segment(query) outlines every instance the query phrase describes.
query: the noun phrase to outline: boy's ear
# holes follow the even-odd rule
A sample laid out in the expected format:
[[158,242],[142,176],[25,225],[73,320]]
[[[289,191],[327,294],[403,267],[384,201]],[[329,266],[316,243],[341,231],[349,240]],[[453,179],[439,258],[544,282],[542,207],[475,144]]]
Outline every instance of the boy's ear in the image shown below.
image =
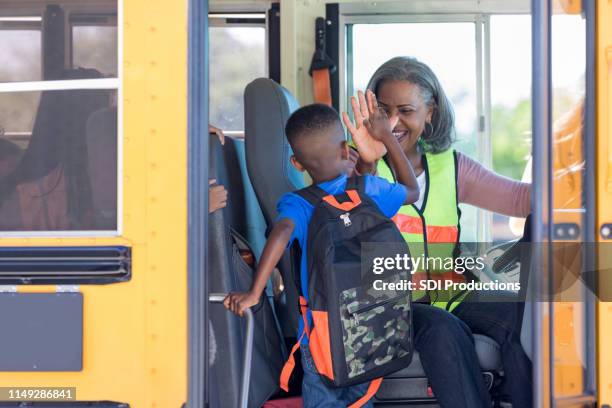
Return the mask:
[[296,155],[292,155],[290,158],[290,161],[293,166],[300,172],[304,172],[305,170],[304,166],[299,162],[295,156]]
[[341,155],[342,160],[348,160],[350,157],[350,152],[349,154],[350,148],[350,147],[347,141],[343,141],[341,146],[342,152],[342,157]]

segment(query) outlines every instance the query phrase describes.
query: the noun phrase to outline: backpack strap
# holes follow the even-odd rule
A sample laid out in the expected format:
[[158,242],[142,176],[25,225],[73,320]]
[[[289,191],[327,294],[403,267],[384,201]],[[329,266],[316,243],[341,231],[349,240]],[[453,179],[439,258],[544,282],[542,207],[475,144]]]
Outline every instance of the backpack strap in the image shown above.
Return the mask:
[[315,185],[309,186],[294,192],[296,194],[303,198],[313,206],[315,206],[322,201],[324,197],[328,196],[329,194],[319,187]]
[[358,400],[349,406],[348,408],[359,408],[366,404],[370,399],[374,397],[380,386],[382,382],[383,378],[381,377],[371,381],[369,386],[365,394]]
[[284,365],[281,372],[280,379],[280,388],[286,392],[289,392],[289,381],[296,364],[295,357],[295,353],[300,346],[303,338],[306,332],[303,330],[302,334],[292,348],[288,359]]
[[283,367],[281,372],[280,379],[280,388],[287,392],[289,391],[289,381],[296,364],[295,359],[295,354],[301,344],[304,334],[308,337],[310,336],[310,329],[308,323],[308,319],[307,315],[308,309],[308,304],[306,300],[303,296],[299,296],[300,312],[303,319],[304,327],[301,335],[294,346],[292,348],[288,358]]
[[345,190],[353,189],[358,191],[361,195],[365,193],[365,177],[363,176],[353,176],[347,180],[347,184],[346,185]]

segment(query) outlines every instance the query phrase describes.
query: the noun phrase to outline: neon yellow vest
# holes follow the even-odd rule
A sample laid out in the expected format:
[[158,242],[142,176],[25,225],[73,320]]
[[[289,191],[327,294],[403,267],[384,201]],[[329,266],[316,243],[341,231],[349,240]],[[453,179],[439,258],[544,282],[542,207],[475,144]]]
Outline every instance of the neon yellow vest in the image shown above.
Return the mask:
[[[453,259],[453,251],[459,241],[459,220],[460,214],[457,197],[457,166],[454,150],[450,149],[444,152],[436,154],[425,154],[423,161],[426,180],[427,179],[423,202],[420,211],[414,204],[402,206],[393,219],[409,246],[412,258],[422,258],[427,259],[427,267],[417,267],[412,280],[419,286],[421,281],[429,279],[438,281],[442,284],[447,280],[458,282],[464,282],[463,275],[458,274],[448,267],[449,263],[441,261]],[[435,306],[452,310],[465,295],[455,291],[426,291],[418,290],[413,292],[413,299],[417,300],[429,294],[430,302]],[[377,171],[379,176],[393,182],[395,181],[394,175],[384,160],[378,160]],[[452,300],[452,304],[448,307],[448,300]]]

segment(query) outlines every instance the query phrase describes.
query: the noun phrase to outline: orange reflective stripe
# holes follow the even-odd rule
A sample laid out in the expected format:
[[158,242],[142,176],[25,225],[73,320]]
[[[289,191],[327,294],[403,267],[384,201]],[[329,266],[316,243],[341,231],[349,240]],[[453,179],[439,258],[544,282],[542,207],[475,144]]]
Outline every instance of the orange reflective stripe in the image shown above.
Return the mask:
[[[457,226],[441,226],[427,225],[427,243],[452,243],[456,242],[458,235],[458,230]],[[402,233],[419,234],[423,234],[423,226],[420,217],[409,216],[409,215],[398,213],[392,219],[398,228]]]
[[416,217],[405,215],[406,214],[397,213],[392,219],[400,231],[404,233],[423,234],[423,226],[420,217]]
[[334,378],[331,351],[330,335],[329,331],[328,316],[327,312],[312,310],[313,326],[309,339],[309,345],[312,357],[318,372],[331,380],[335,379]]
[[359,408],[366,404],[377,392],[382,382],[383,378],[382,377],[371,381],[369,386],[365,394],[358,400],[352,404],[347,408]]
[[330,74],[329,69],[320,69],[312,71],[313,83],[313,93],[315,102],[325,104],[332,107],[332,101],[330,79]]
[[427,272],[417,272],[412,275],[412,281],[416,284],[418,289],[419,282],[424,281],[430,280],[435,281],[444,281],[449,280],[458,283],[466,282],[466,278],[464,275],[457,273],[453,271],[444,271],[446,272],[433,271],[428,278]]
[[361,200],[356,190],[347,190],[346,192],[349,197],[350,201],[344,202],[340,204],[333,195],[328,195],[322,199],[332,206],[343,211],[350,211],[354,208],[361,204]]
[[306,331],[304,331],[291,350],[289,357],[282,369],[280,377],[280,388],[287,392],[289,391],[289,380],[294,369],[296,364],[295,359],[295,353],[300,346],[304,335]]
[[458,233],[458,228],[455,226],[427,226],[427,239],[428,243],[453,243],[457,241]]

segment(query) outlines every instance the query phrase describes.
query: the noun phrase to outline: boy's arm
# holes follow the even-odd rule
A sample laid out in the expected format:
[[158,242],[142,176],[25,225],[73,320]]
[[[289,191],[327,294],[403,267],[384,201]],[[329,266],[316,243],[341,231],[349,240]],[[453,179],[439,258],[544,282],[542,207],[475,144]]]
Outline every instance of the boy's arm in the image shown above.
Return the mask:
[[295,227],[294,222],[287,218],[284,218],[275,224],[266,242],[256,274],[250,289],[248,292],[242,292],[230,293],[224,300],[223,305],[234,313],[242,316],[244,310],[258,303],[262,293],[272,272],[282,256],[289,242]]
[[374,138],[383,143],[387,151],[387,156],[395,172],[398,182],[406,187],[407,195],[404,204],[410,204],[416,202],[419,197],[419,189],[417,180],[413,170],[399,143],[392,133],[392,127],[386,114],[379,108],[374,94],[369,89],[367,95],[369,112],[369,118],[364,120],[364,124],[370,134]]
[[406,187],[407,194],[404,204],[411,204],[417,201],[419,197],[419,188],[417,180],[412,167],[397,140],[391,133],[388,134],[391,135],[383,140],[387,149],[387,155],[395,172],[398,182]]

